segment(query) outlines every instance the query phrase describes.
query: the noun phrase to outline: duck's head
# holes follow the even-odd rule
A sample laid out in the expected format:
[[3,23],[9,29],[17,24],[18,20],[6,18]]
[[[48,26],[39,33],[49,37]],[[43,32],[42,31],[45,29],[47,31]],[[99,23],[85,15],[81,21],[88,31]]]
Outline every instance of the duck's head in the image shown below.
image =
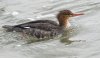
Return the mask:
[[68,10],[63,10],[59,12],[57,16],[58,22],[59,20],[59,25],[65,27],[68,25],[69,18],[72,17],[83,15],[83,13],[73,13],[72,11]]

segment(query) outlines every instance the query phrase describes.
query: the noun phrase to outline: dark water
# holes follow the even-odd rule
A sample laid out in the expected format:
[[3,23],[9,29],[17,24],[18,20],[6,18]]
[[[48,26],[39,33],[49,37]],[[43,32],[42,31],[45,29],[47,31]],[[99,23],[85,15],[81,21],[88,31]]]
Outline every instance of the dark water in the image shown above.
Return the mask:
[[[19,0],[0,0],[0,58],[36,58],[99,58],[100,56],[99,48],[100,48],[100,28],[100,19],[99,21],[100,13],[100,1],[96,0],[76,0],[21,0],[23,1]],[[49,40],[41,41],[28,44],[27,43],[30,39],[31,38],[27,38],[23,37],[23,34],[14,32],[5,32],[5,31],[1,26],[5,25],[5,24],[9,25],[13,25],[22,23],[27,22],[31,20],[46,19],[51,19],[55,21],[57,21],[55,17],[55,15],[59,10],[63,10],[61,9],[69,9],[73,11],[74,12],[80,12],[85,14],[85,15],[78,17],[70,18],[72,19],[71,22],[72,25],[70,29],[64,34],[62,38],[57,38]],[[67,40],[68,39],[70,40]]]

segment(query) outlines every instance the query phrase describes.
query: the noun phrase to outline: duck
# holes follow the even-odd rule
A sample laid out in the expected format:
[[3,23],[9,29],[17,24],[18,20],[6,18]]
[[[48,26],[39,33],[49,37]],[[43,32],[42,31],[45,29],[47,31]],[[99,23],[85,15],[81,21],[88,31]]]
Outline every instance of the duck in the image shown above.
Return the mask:
[[83,13],[73,13],[72,11],[68,10],[63,10],[59,11],[59,12],[56,16],[56,17],[58,21],[58,23],[52,20],[40,20],[32,21],[20,24],[11,26],[12,25],[5,25],[1,27],[7,30],[6,31],[10,32],[13,31],[20,32],[33,36],[37,38],[52,37],[53,37],[63,34],[65,31],[67,27],[68,29],[68,26],[70,19],[68,18],[73,17],[83,15]]

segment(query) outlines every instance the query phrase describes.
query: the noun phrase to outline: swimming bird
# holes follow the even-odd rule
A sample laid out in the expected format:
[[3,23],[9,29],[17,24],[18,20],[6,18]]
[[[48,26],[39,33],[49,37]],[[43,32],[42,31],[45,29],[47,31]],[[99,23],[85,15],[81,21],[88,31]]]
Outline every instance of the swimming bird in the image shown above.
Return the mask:
[[4,28],[8,31],[24,32],[26,34],[30,34],[28,35],[34,36],[38,38],[51,37],[53,37],[64,33],[65,30],[68,26],[69,18],[72,17],[76,16],[83,15],[83,13],[77,14],[71,12],[73,11],[67,10],[63,10],[59,11],[59,12],[56,16],[57,19],[59,23],[54,22],[56,21],[48,20],[38,20],[24,23],[12,26],[8,25],[1,26]]

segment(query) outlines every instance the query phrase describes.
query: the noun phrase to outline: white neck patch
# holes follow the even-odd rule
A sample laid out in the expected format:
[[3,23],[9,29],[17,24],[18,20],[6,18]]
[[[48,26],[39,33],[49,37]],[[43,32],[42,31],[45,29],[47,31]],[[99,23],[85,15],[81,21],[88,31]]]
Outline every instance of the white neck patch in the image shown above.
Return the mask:
[[67,27],[70,27],[71,25],[69,21],[67,21]]

